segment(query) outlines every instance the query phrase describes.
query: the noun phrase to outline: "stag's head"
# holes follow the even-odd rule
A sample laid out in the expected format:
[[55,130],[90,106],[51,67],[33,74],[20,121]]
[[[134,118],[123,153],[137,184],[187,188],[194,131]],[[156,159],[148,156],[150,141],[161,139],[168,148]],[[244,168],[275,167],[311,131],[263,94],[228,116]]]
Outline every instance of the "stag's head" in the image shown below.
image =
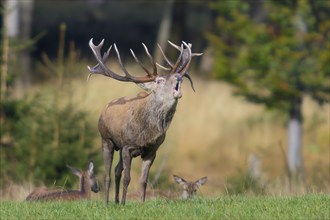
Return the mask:
[[[182,42],[181,46],[176,45],[169,41],[172,46],[177,49],[180,53],[175,63],[172,63],[167,57],[159,45],[158,45],[166,63],[166,67],[163,66],[155,62],[153,58],[150,54],[145,44],[142,44],[153,68],[152,73],[141,63],[132,50],[130,50],[136,62],[140,65],[147,75],[146,76],[138,77],[129,74],[122,62],[116,44],[114,46],[120,66],[126,76],[115,73],[106,66],[105,62],[108,57],[112,47],[112,45],[102,57],[100,51],[103,45],[104,41],[103,39],[99,45],[93,45],[93,39],[90,39],[89,45],[93,52],[98,62],[98,64],[93,67],[89,67],[90,74],[88,78],[93,74],[101,74],[120,81],[127,81],[136,83],[139,86],[144,89],[152,92],[156,97],[176,100],[182,97],[181,87],[184,76],[189,80],[194,91],[193,83],[188,73],[188,69],[193,56],[199,56],[203,53],[192,53],[191,50],[192,45]],[[157,65],[168,72],[168,73],[160,75],[157,70]]]
[[177,73],[174,74],[169,74],[157,76],[155,80],[154,81],[142,84],[138,84],[140,87],[148,91],[150,91],[154,94],[156,98],[169,100],[171,99],[176,100],[182,97],[181,87],[183,80],[181,75]]

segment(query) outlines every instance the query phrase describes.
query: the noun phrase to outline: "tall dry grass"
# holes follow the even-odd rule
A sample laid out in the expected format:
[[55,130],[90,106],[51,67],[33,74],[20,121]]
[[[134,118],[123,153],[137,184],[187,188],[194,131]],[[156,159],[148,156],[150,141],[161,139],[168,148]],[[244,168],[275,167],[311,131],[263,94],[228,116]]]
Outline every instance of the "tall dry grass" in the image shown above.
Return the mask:
[[[159,151],[153,172],[164,169],[169,173],[175,173],[192,178],[197,178],[204,175],[209,175],[209,192],[222,192],[224,182],[228,177],[237,174],[237,169],[245,170],[247,163],[247,159],[253,153],[260,157],[263,176],[270,181],[277,178],[285,176],[285,159],[281,153],[280,142],[285,146],[286,140],[286,117],[276,112],[267,112],[262,106],[249,103],[242,98],[233,96],[231,87],[223,83],[214,81],[207,81],[194,77],[197,93],[193,92],[187,82],[183,87],[183,97],[180,101],[173,121],[164,144]],[[307,177],[313,176],[312,179],[329,180],[329,176],[326,176],[329,165],[329,114],[329,105],[322,107],[317,106],[312,100],[305,98],[303,107],[304,119],[304,136],[303,140],[304,154],[304,165]],[[85,109],[89,110],[96,123],[100,112],[107,102],[118,97],[135,95],[140,89],[132,84],[119,82],[96,75],[89,83],[77,84],[76,88],[80,88],[87,93],[83,100]],[[135,170],[137,176],[140,170],[138,165]],[[139,184],[131,184],[135,189]],[[172,181],[171,176],[168,181]]]
[[[280,142],[286,150],[286,122],[287,116],[274,111],[266,111],[262,106],[246,102],[243,98],[235,96],[231,87],[221,82],[202,79],[193,75],[196,93],[192,91],[188,82],[183,85],[183,96],[178,105],[177,110],[164,142],[158,151],[158,155],[152,168],[150,182],[160,176],[171,184],[175,185],[172,174],[177,174],[192,180],[204,176],[208,176],[208,183],[201,189],[204,196],[225,193],[227,181],[230,177],[239,175],[247,170],[247,162],[250,155],[257,155],[261,162],[261,178],[269,187],[268,193],[280,194],[285,192],[285,159],[281,151]],[[329,191],[329,103],[321,108],[306,96],[303,105],[304,122],[303,129],[303,159],[307,185],[318,190]],[[109,101],[124,96],[133,96],[142,90],[134,84],[119,82],[96,74],[86,83],[87,71],[84,67],[80,67],[81,76],[65,83],[63,94],[68,94],[61,97],[61,102],[65,102],[70,99],[77,103],[77,107],[88,111],[91,119],[95,124],[96,130],[99,115],[102,109]],[[131,191],[139,191],[140,159],[133,160],[132,179],[130,187]],[[31,93],[41,92],[45,94],[44,98],[45,102],[51,100],[52,91],[49,87],[49,82],[33,87]],[[96,137],[94,147],[100,151],[100,157],[102,157],[101,151],[100,138]],[[135,66],[129,66],[129,72],[142,72]],[[102,179],[104,168],[101,166],[98,172]]]

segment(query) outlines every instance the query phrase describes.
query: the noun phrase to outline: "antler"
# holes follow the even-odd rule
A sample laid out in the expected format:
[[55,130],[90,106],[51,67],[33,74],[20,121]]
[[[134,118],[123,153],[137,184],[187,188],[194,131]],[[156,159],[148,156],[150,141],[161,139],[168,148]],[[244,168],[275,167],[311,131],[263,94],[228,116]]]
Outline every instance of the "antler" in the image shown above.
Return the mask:
[[114,72],[108,68],[105,64],[106,60],[108,57],[112,48],[112,46],[110,46],[108,50],[104,54],[102,58],[101,53],[100,51],[104,43],[104,39],[101,41],[99,45],[94,45],[93,42],[93,38],[89,41],[89,45],[93,52],[97,61],[98,61],[98,64],[93,67],[88,67],[90,74],[89,73],[88,80],[92,74],[99,74],[110,77],[117,80],[122,81],[138,83],[143,83],[153,81],[155,80],[158,74],[157,73],[156,63],[155,63],[146,46],[143,44],[145,50],[153,67],[153,74],[150,73],[142,64],[135,55],[133,51],[131,49],[131,52],[134,58],[140,65],[144,70],[147,74],[147,76],[139,77],[137,77],[130,75],[126,69],[123,64],[118,50],[116,46],[116,44],[114,44],[114,46],[120,66],[125,75],[125,76],[120,75]]
[[125,75],[125,76],[117,74],[108,68],[105,63],[109,55],[112,48],[112,44],[102,57],[100,51],[104,43],[104,39],[97,45],[93,45],[93,38],[89,41],[89,45],[93,52],[98,63],[98,64],[93,67],[88,67],[90,73],[87,79],[88,80],[92,74],[99,74],[110,77],[117,80],[121,81],[125,81],[137,83],[143,83],[147,82],[154,81],[158,75],[157,70],[156,64],[160,67],[166,70],[170,71],[170,74],[179,73],[182,77],[186,77],[190,81],[192,89],[195,91],[192,80],[187,71],[189,67],[192,57],[196,56],[200,56],[204,53],[192,53],[191,50],[192,45],[187,43],[183,41],[181,47],[169,41],[168,42],[175,48],[181,52],[179,56],[174,64],[167,58],[159,44],[157,44],[166,62],[170,67],[168,68],[161,65],[155,62],[150,54],[146,45],[142,43],[146,53],[153,68],[152,74],[141,62],[136,56],[132,49],[130,50],[136,62],[140,65],[147,75],[142,77],[137,77],[130,75],[126,69],[123,64],[118,50],[115,43],[114,46],[120,66]]
[[[204,54],[202,53],[192,53],[191,50],[192,44],[184,42],[184,40],[181,45],[182,46],[179,46],[175,44],[170,41],[168,41],[173,47],[180,51],[180,55],[175,64],[172,63],[166,56],[161,48],[159,44],[158,45],[159,48],[162,54],[164,59],[166,62],[170,67],[170,68],[165,67],[157,63],[158,66],[166,70],[170,70],[170,73],[178,73],[182,76],[186,77],[190,81],[192,89],[195,91],[193,84],[193,82],[190,76],[187,71],[189,67],[191,60],[191,58],[195,56],[200,56]],[[180,64],[179,66],[180,62],[181,60],[181,66]],[[183,46],[184,44],[185,48]]]

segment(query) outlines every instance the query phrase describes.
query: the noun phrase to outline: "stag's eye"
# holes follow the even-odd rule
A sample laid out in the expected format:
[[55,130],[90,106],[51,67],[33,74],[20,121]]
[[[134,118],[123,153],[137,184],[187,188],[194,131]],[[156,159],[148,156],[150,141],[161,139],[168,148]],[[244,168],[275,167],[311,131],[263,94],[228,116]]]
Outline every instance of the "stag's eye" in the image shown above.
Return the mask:
[[160,77],[157,81],[157,84],[161,84],[165,82],[165,79],[161,78]]

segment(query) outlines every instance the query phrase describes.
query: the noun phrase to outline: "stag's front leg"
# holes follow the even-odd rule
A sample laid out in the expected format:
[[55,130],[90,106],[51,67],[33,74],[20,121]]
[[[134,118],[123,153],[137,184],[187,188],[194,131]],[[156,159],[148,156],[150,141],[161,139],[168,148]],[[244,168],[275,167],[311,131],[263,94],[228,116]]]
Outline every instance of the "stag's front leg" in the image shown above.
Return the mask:
[[120,184],[123,168],[122,149],[121,151],[120,149],[119,155],[120,153],[120,158],[117,165],[116,164],[115,171],[115,202],[118,203],[119,203],[119,198]]
[[147,157],[143,158],[142,166],[142,170],[140,179],[141,185],[141,202],[143,202],[145,201],[148,176],[150,168],[151,167],[156,156],[155,152],[154,154],[148,155]]
[[122,201],[120,202],[124,205],[125,205],[126,199],[127,190],[130,182],[131,176],[130,177],[131,164],[132,158],[130,154],[130,149],[129,147],[124,147],[122,150],[123,169],[124,170],[123,187]]
[[110,179],[112,163],[113,160],[114,146],[111,140],[107,140],[102,138],[102,143],[103,155],[105,167],[105,190],[106,200],[106,204],[108,207],[109,199],[109,195],[110,185],[111,179]]

